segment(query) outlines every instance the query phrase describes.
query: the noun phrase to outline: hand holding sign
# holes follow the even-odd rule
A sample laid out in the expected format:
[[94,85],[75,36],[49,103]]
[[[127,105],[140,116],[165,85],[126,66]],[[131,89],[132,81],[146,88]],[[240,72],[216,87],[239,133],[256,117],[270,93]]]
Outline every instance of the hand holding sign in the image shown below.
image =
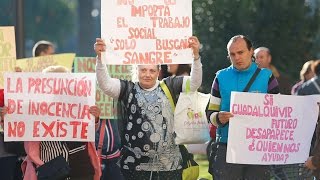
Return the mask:
[[220,111],[217,116],[218,116],[219,121],[223,124],[225,124],[229,122],[230,118],[232,118],[234,115],[230,112]]
[[15,72],[22,72],[22,69],[20,67],[16,66],[14,69]]
[[98,106],[94,105],[95,106],[91,106],[89,110],[89,111],[95,118],[95,122],[98,123],[100,114],[101,112],[100,108]]
[[307,160],[304,165],[305,165],[305,167],[311,170],[315,170],[317,168],[313,165],[312,160],[313,156],[310,156]]
[[101,59],[101,52],[105,52],[106,48],[106,44],[105,44],[104,40],[103,40],[100,38],[96,38],[96,43],[94,45],[94,49],[98,57],[98,59],[102,60]]
[[189,43],[189,48],[191,48],[193,52],[194,60],[198,60],[200,58],[199,51],[200,47],[200,43],[197,37],[193,36],[191,36],[188,41]]

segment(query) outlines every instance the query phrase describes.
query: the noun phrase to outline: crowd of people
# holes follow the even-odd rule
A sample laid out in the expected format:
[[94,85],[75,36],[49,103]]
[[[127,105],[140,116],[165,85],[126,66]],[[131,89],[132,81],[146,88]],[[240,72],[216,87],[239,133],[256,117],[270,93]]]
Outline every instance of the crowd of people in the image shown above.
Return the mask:
[[[87,142],[61,141],[36,141],[24,142],[25,156],[5,152],[3,137],[0,141],[0,166],[1,176],[8,180],[15,179],[35,180],[39,178],[38,170],[47,163],[60,156],[66,161],[70,168],[69,175],[61,179],[82,180],[101,179],[120,180],[124,179],[133,180],[153,180],[158,179],[181,180],[183,171],[181,150],[174,140],[175,135],[173,127],[174,113],[170,105],[170,100],[160,83],[165,83],[176,104],[180,93],[186,91],[186,81],[190,82],[190,92],[197,91],[202,82],[202,63],[199,51],[200,43],[197,37],[191,36],[188,41],[193,54],[193,64],[175,64],[167,66],[170,76],[164,78],[160,65],[140,65],[132,69],[138,80],[132,81],[112,78],[101,60],[101,53],[105,51],[108,45],[101,39],[97,37],[94,47],[97,56],[96,67],[96,76],[99,87],[105,95],[109,96],[117,101],[118,116],[114,120],[100,118],[100,109],[96,106],[91,106],[89,111],[95,118],[95,137],[95,143]],[[208,122],[211,126],[211,131],[215,133],[213,141],[208,148],[209,171],[215,179],[221,180],[246,179],[250,180],[270,179],[270,167],[265,165],[255,165],[233,164],[226,162],[226,156],[229,126],[229,122],[233,115],[230,111],[230,101],[231,91],[244,92],[256,92],[261,93],[303,95],[320,94],[320,60],[312,60],[305,63],[300,73],[301,81],[291,87],[286,76],[281,74],[271,63],[272,58],[270,49],[264,47],[254,48],[252,43],[246,36],[236,35],[230,39],[226,47],[231,65],[216,72],[212,85],[211,96],[207,111]],[[317,126],[314,136],[310,157],[305,161],[305,168],[313,170],[315,178],[320,178],[320,126]],[[34,46],[33,55],[38,56],[52,55],[55,51],[53,43],[46,41],[40,41]],[[72,73],[68,69],[62,66],[51,66],[44,69],[43,73]],[[8,109],[5,105],[3,88],[1,92],[1,127],[5,120]],[[258,73],[253,83],[248,86],[248,82],[255,73]],[[16,73],[24,71],[19,67],[15,67]],[[20,158],[23,162],[19,163]]]

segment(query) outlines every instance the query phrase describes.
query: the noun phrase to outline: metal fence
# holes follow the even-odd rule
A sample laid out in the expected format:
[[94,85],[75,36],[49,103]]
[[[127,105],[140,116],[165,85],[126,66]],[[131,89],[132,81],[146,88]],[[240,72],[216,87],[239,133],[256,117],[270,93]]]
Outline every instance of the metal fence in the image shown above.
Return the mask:
[[[312,171],[305,168],[304,165],[305,164],[292,164],[288,165],[270,165],[270,174],[271,180],[314,180],[312,173]],[[211,153],[212,146],[214,143],[214,141],[212,141],[208,144],[207,151],[207,155],[210,155]],[[210,157],[208,156],[207,156],[208,158]],[[209,159],[208,159],[209,161],[211,160]]]
[[270,166],[270,170],[271,178],[273,180],[313,180],[312,171],[305,168],[304,165],[305,164],[293,164],[291,165],[274,165]]

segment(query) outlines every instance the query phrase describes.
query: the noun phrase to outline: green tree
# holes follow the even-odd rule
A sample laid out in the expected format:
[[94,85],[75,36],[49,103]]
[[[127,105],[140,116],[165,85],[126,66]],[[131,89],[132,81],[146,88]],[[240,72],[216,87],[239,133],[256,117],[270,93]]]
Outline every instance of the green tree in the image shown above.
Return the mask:
[[318,33],[320,32],[319,27],[320,17],[319,8],[320,0],[315,0],[313,6],[303,1],[293,0],[267,0],[258,0],[254,1],[250,0],[238,0],[234,1],[228,0],[193,0],[193,22],[194,32],[199,38],[203,45],[202,50],[202,54],[204,66],[204,75],[211,78],[204,79],[203,85],[206,92],[210,92],[210,87],[216,71],[222,68],[229,66],[230,62],[227,58],[226,44],[231,37],[238,34],[242,34],[247,36],[252,40],[255,47],[261,46],[265,46],[271,49],[273,60],[273,64],[283,73],[284,73],[292,79],[298,79],[300,70],[303,63],[308,60],[316,58],[318,52],[320,48],[319,37]]
[[12,26],[14,22],[15,12],[13,10],[15,6],[15,5],[14,1],[10,0],[1,0],[0,3],[0,26]]
[[45,1],[41,0],[29,0],[24,3],[25,9],[25,39],[30,39],[36,41],[44,39],[54,42],[58,44],[64,44],[65,42],[71,35],[75,34],[76,26],[75,27],[76,19],[77,1],[54,0],[54,1],[49,0]]

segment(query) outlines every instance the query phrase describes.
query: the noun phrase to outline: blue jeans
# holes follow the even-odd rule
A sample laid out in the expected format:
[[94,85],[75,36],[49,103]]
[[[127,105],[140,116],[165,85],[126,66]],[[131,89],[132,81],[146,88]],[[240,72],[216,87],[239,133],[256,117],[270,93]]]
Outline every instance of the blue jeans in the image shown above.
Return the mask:
[[119,157],[116,158],[108,159],[103,160],[101,165],[102,167],[102,173],[101,180],[125,180],[120,170],[120,168],[117,164],[118,160],[119,162]]

